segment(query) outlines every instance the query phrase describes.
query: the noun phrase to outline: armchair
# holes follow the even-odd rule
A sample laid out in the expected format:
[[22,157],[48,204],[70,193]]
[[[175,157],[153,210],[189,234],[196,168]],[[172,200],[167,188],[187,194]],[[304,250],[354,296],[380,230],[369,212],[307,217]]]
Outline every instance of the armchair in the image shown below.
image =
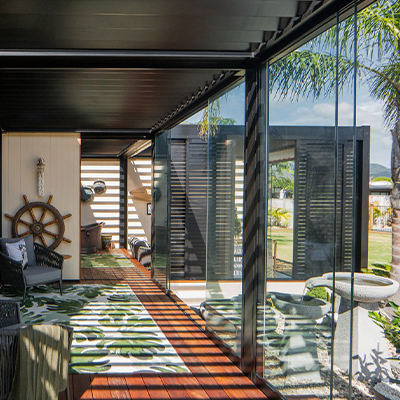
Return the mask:
[[[9,396],[12,389],[14,377],[18,372],[16,369],[18,362],[17,358],[19,345],[20,329],[26,329],[25,325],[21,324],[21,320],[19,308],[19,302],[11,300],[5,300],[1,299],[0,302],[0,400],[4,400]],[[66,390],[66,398],[69,400],[68,365],[73,335],[73,328],[68,326],[60,327],[67,330],[68,338],[68,351],[63,354],[59,353],[55,350],[53,351],[52,363],[58,365],[56,372],[52,377],[57,378],[59,391]],[[37,385],[42,385],[41,375],[42,369],[36,369],[35,381]],[[46,330],[43,335],[42,333],[39,345],[41,345],[41,351],[46,344]],[[57,356],[57,360],[53,360],[53,356]],[[35,353],[40,353],[36,350]]]
[[36,259],[35,265],[30,265],[24,270],[21,263],[12,259],[2,252],[0,250],[0,274],[3,284],[6,284],[22,288],[24,292],[22,304],[25,302],[27,288],[39,285],[58,281],[60,286],[60,293],[62,296],[62,275],[63,261],[64,259],[62,255],[43,246],[37,243],[34,243],[34,251]]

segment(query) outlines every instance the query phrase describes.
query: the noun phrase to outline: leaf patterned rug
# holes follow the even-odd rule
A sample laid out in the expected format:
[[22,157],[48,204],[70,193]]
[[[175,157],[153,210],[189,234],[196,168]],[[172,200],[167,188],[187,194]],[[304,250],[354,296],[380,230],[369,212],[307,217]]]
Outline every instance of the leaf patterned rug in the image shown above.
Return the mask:
[[[21,309],[22,321],[27,324],[60,323],[72,326],[74,330],[70,364],[70,373],[93,373],[174,372],[190,372],[168,340],[128,285],[75,285],[65,289],[62,297],[57,289],[47,286],[42,286],[30,289],[24,305]],[[0,298],[22,298],[19,289],[4,287],[0,291]]]
[[128,267],[132,267],[133,265],[128,258],[121,254],[88,254],[84,255],[81,255],[81,268],[107,268]]

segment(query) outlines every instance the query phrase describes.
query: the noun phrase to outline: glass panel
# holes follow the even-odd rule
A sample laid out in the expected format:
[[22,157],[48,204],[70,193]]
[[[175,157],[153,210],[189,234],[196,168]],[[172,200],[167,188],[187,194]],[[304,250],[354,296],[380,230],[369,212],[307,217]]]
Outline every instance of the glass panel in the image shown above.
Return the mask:
[[167,290],[169,290],[170,280],[170,235],[169,231],[170,211],[170,187],[169,183],[170,175],[170,131],[167,131],[155,137],[154,152],[152,205],[153,219],[153,230],[154,238],[152,241],[152,274],[155,280]]
[[[353,68],[354,34],[347,44],[346,53],[350,55],[348,64],[339,64],[339,75],[341,79],[337,81],[337,30],[335,27],[269,66],[268,75],[269,102],[267,139],[268,170],[266,268],[266,292],[263,314],[263,323],[259,327],[258,343],[263,347],[264,377],[270,385],[287,397],[296,396],[340,399],[349,398],[350,351],[352,300],[351,280],[354,262],[354,196],[353,192],[355,175],[354,136],[353,118],[343,126],[338,123],[338,103],[347,100],[350,105],[347,116],[354,114],[354,72]],[[337,294],[339,281],[347,288],[340,299]],[[339,26],[339,37],[343,46],[343,37]],[[347,27],[353,24],[354,20],[345,21]],[[360,169],[360,175],[369,171]]]
[[206,285],[207,291],[206,322],[209,329],[236,353],[240,354],[242,310],[242,235],[243,217],[244,141],[244,109],[245,103],[244,82],[221,97],[210,101],[208,109],[208,169],[209,173],[208,184],[207,237],[207,280]]

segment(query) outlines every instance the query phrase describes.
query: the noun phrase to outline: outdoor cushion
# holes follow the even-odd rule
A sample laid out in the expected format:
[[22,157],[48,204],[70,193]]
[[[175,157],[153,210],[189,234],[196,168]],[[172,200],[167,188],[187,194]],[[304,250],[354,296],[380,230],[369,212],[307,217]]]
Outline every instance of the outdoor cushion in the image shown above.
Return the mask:
[[[36,265],[36,258],[34,250],[34,246],[33,235],[30,235],[24,238],[27,250],[28,258],[28,266],[31,266]],[[6,243],[14,243],[19,241],[23,239],[19,238],[0,238],[1,251],[5,254],[8,254],[6,248]]]
[[55,281],[60,280],[61,276],[61,271],[62,270],[50,267],[45,267],[34,265],[36,266],[31,266],[24,271],[24,276],[26,280],[26,284],[29,286],[42,284],[43,283]]
[[24,270],[27,266],[28,262],[28,258],[26,246],[25,242],[22,238],[20,241],[12,243],[7,243],[5,244],[7,251],[8,256],[12,259],[18,262],[21,262]]

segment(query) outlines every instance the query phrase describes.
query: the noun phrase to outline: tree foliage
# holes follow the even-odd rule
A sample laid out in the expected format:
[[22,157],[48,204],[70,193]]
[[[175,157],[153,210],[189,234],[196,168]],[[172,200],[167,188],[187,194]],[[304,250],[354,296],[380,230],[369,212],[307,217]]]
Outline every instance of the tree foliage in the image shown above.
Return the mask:
[[[384,118],[386,125],[390,128],[394,128],[398,117],[398,108],[400,104],[400,55],[399,51],[400,33],[400,1],[388,0],[380,0],[369,7],[358,13],[356,24],[354,17],[349,18],[312,41],[302,48],[295,51],[271,65],[269,71],[270,81],[275,97],[281,100],[287,98],[294,100],[301,98],[314,98],[334,96],[336,91],[336,77],[339,92],[353,88],[354,74],[358,75],[359,81],[368,85],[371,95],[384,103]],[[354,53],[355,49],[357,56],[356,64]],[[335,56],[338,49],[338,57]]]
[[212,102],[206,107],[203,110],[201,118],[198,124],[198,129],[200,138],[206,140],[208,135],[214,136],[221,125],[233,125],[237,122],[233,119],[229,118],[225,118],[221,116],[221,99],[219,98]]

